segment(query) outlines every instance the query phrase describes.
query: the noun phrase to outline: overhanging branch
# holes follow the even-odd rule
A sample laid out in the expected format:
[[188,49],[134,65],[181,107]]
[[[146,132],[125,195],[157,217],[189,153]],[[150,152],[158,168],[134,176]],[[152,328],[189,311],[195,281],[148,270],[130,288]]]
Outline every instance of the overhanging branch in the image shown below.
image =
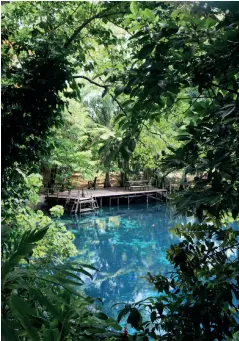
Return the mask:
[[117,99],[118,98],[116,98],[111,94],[110,93],[111,98],[117,103],[121,110],[127,118],[127,114],[123,108],[121,104]]
[[[106,90],[110,87],[108,85],[104,85],[96,82],[89,78],[85,76],[77,75],[76,75],[72,77],[76,79],[79,78],[84,79],[91,83],[92,84],[102,88]],[[123,107],[119,101],[118,101],[116,97],[111,94],[109,94],[113,100],[114,101],[116,102],[119,107],[126,117],[127,117],[127,114],[123,108]]]
[[222,86],[218,85],[214,83],[211,83],[211,85],[220,89],[225,90],[234,94],[238,95],[239,93],[238,91],[235,91],[231,89],[226,88]]
[[68,48],[69,46],[74,40],[79,33],[90,23],[96,19],[99,19],[107,17],[118,14],[126,14],[129,12],[118,12],[108,13],[103,12],[96,14],[88,19],[83,23],[75,30],[71,36],[66,42],[64,45],[64,48]]
[[100,84],[85,76],[77,75],[76,75],[72,77],[76,79],[79,78],[84,79],[91,83],[92,84],[97,85],[95,86],[101,87],[105,89],[109,88],[108,87],[107,85]]

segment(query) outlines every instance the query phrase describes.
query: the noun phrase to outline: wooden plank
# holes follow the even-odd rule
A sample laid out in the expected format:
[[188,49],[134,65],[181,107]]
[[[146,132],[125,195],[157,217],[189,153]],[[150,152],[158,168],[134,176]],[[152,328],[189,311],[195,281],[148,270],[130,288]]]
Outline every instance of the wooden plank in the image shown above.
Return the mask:
[[85,212],[94,211],[94,209],[92,208],[82,208],[80,212]]

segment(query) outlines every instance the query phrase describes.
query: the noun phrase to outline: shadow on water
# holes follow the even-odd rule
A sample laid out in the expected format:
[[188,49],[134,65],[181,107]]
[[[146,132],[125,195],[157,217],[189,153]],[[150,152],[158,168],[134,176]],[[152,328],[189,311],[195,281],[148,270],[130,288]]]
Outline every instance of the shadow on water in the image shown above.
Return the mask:
[[153,296],[158,295],[144,277],[147,272],[165,274],[171,270],[171,266],[166,257],[166,249],[178,240],[169,232],[169,228],[173,226],[177,223],[186,223],[188,218],[182,217],[174,218],[173,208],[166,204],[154,205],[148,205],[138,204],[138,205],[104,208],[98,211],[97,214],[80,217],[65,218],[64,224],[76,235],[75,244],[79,253],[76,259],[77,261],[90,264],[96,267],[100,271],[94,273],[94,281],[86,281],[86,293],[91,296],[103,298],[104,306],[103,310],[111,316],[116,317],[116,312],[109,309],[115,302],[133,302],[149,296]]

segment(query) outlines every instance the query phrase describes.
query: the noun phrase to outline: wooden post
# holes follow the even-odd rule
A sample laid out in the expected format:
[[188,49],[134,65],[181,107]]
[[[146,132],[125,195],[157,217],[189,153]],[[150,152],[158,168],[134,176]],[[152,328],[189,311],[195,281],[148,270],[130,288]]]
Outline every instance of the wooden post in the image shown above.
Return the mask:
[[57,188],[57,205],[58,203],[59,190]]
[[100,199],[100,207],[102,207],[102,196]]
[[[79,199],[77,199],[76,207],[75,212],[76,215],[78,213],[79,205]],[[80,203],[80,205],[81,205],[81,204]]]
[[111,206],[111,198],[110,196],[109,203],[110,208]]
[[119,196],[117,199],[117,204],[119,207]]
[[129,199],[129,195],[128,197],[128,207],[130,202]]

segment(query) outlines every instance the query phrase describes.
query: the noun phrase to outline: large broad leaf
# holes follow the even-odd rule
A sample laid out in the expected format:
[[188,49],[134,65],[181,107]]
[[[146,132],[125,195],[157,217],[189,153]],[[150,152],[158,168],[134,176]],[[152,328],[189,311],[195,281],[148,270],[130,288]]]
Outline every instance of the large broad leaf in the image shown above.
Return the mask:
[[141,315],[137,309],[136,308],[132,308],[134,309],[131,309],[130,315],[128,316],[127,323],[130,323],[134,328],[139,329],[140,327],[140,323],[142,319]]
[[60,340],[61,336],[61,335],[58,329],[56,328],[52,328],[54,329],[46,329],[44,333],[44,341],[56,341]]
[[124,316],[130,312],[131,308],[129,307],[125,307],[125,308],[121,310],[118,316],[118,320],[117,318],[118,324]]
[[1,340],[4,341],[17,341],[20,339],[17,336],[15,330],[14,332],[14,327],[10,325],[9,321],[2,320],[1,323]]
[[133,14],[137,14],[138,12],[138,6],[137,2],[131,1],[130,4],[130,9],[132,13]]
[[124,92],[125,86],[117,86],[114,91],[114,92],[116,96]]
[[41,306],[45,306],[46,307],[48,312],[51,313],[53,317],[57,319],[58,321],[62,321],[62,315],[59,307],[57,307],[54,303],[56,302],[51,302],[49,298],[43,295],[43,293],[39,290],[35,290],[37,289],[30,288],[29,291],[33,296],[37,302],[39,302]]
[[31,341],[40,341],[40,338],[37,329],[33,327],[30,321],[30,318],[33,317],[33,318],[38,315],[35,309],[31,307],[29,303],[19,297],[15,295],[12,295],[10,300],[10,304],[12,312],[20,322],[23,327],[26,331]]
[[155,20],[155,15],[152,10],[151,10],[147,8],[142,12],[144,13],[142,13],[144,18],[152,20],[152,21]]
[[45,235],[49,227],[49,225],[39,230],[35,229],[31,231],[26,231],[22,237],[22,238],[16,250],[12,256],[2,265],[2,280],[4,280],[6,275],[23,259],[33,250],[36,245],[35,243],[41,240]]

